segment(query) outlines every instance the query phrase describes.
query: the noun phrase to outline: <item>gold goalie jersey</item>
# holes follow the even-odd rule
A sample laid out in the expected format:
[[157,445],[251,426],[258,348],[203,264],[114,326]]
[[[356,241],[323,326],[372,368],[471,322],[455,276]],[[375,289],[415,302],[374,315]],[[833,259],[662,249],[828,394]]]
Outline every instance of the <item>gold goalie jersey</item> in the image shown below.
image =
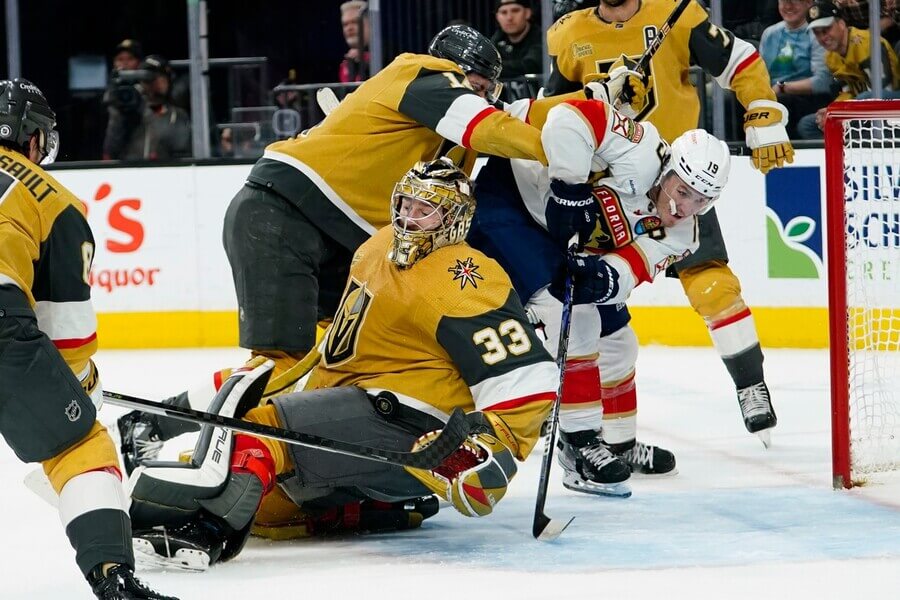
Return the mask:
[[26,294],[36,313],[38,326],[52,341],[77,376],[82,372],[97,349],[95,316],[90,299],[89,273],[94,251],[94,241],[80,201],[41,168],[19,153],[0,146],[0,285],[15,285]]
[[[743,107],[758,99],[775,100],[764,63],[753,46],[724,29],[710,23],[706,11],[693,0],[678,20],[650,62],[647,74],[650,80],[646,105],[636,118],[650,121],[656,126],[665,140],[671,142],[679,135],[698,126],[700,107],[697,92],[689,78],[689,66],[697,64],[713,77],[722,88],[734,90]],[[552,70],[545,94],[554,95],[572,91],[606,73],[622,53],[634,60],[639,59],[677,4],[676,0],[642,0],[638,12],[626,22],[606,22],[600,16],[596,8],[574,11],[564,16],[549,29],[547,36],[548,50],[551,56]]]
[[518,441],[518,459],[524,459],[536,442],[558,385],[558,370],[532,328],[505,272],[496,262],[464,243],[441,247],[407,269],[400,269],[387,258],[393,239],[392,227],[385,227],[360,247],[354,257],[347,286],[333,323],[322,342],[322,359],[312,374],[307,388],[355,385],[372,392],[390,390],[404,404],[445,421],[454,408],[492,412],[503,419]]
[[[247,179],[269,187],[295,204],[309,217],[347,247],[353,249],[377,230],[389,223],[389,199],[395,184],[416,161],[437,159],[457,145],[471,151],[461,165],[470,174],[476,152],[507,157],[529,158],[546,163],[538,130],[491,105],[472,90],[462,70],[454,62],[429,56],[405,53],[399,56],[385,68],[346,97],[323,122],[295,138],[271,144]],[[311,181],[322,194],[310,194],[306,181]],[[298,171],[304,181],[298,181]]]

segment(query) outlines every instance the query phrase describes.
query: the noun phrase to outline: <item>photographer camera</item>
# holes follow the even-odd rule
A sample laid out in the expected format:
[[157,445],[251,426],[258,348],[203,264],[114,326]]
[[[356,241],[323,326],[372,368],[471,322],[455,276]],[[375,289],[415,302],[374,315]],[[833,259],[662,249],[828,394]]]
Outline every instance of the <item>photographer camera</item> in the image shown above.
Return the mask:
[[150,55],[141,62],[137,70],[126,69],[114,71],[111,85],[104,97],[110,116],[104,147],[104,159],[137,160],[161,160],[191,156],[191,133],[189,117],[184,110],[173,105],[170,98],[172,74],[167,60],[160,55]]

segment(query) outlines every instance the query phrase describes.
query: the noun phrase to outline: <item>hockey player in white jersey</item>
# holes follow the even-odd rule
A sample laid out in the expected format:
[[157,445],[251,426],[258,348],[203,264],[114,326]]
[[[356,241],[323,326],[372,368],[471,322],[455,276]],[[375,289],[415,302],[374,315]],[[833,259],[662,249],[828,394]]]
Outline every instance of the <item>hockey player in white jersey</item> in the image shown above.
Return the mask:
[[[568,101],[550,110],[541,133],[549,164],[549,168],[530,161],[490,159],[477,178],[479,204],[469,242],[502,264],[536,324],[543,328],[546,348],[553,354],[558,339],[563,277],[567,267],[575,276],[573,323],[569,341],[565,389],[560,412],[561,446],[560,461],[565,470],[564,485],[571,489],[602,495],[627,496],[629,474],[662,475],[675,473],[675,460],[672,452],[636,441],[636,393],[634,381],[637,340],[629,326],[625,304],[633,287],[649,281],[698,248],[697,214],[710,209],[727,181],[731,158],[726,145],[703,130],[687,131],[669,147],[651,123],[637,123],[605,103],[610,85],[590,85],[597,99]],[[583,251],[567,258],[547,231],[547,219],[558,218],[551,205],[588,197],[592,199],[574,212]],[[600,340],[617,351],[599,353]]]

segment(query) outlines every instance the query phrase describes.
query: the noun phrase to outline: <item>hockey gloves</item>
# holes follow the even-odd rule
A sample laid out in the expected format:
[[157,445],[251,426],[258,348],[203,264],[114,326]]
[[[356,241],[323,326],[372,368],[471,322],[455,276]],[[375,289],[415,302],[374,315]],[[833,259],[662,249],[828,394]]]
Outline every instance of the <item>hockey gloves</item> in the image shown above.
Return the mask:
[[80,384],[87,396],[90,397],[93,403],[98,410],[103,403],[103,391],[99,376],[98,370],[93,360],[89,360],[88,364],[85,368],[79,375]]
[[[452,504],[456,510],[465,516],[480,517],[491,513],[495,504],[501,500],[506,493],[509,482],[517,472],[513,452],[498,437],[516,444],[515,439],[501,419],[489,413],[476,412],[467,415],[471,430],[469,437],[458,449],[433,470],[405,467],[406,470],[430,490]],[[436,429],[421,436],[414,444],[413,452],[430,444],[441,431]]]
[[748,107],[744,117],[744,127],[747,145],[752,150],[752,165],[764,174],[773,168],[780,167],[793,162],[794,150],[786,132],[786,125],[788,121],[788,112],[785,106],[779,103],[767,100],[754,100]]
[[636,63],[623,55],[613,65],[607,74],[602,75],[602,79],[589,82],[585,85],[585,94],[588,99],[600,100],[611,105],[624,115],[634,119],[644,107],[649,87],[646,77],[636,70]]
[[[568,271],[574,278],[574,291],[572,300],[574,304],[603,304],[616,297],[619,291],[619,275],[616,269],[612,266],[599,255],[580,256],[570,255],[567,260]],[[565,289],[565,272],[560,272],[551,284],[549,288],[551,295],[562,302]]]
[[562,250],[568,250],[568,242],[574,234],[578,233],[579,249],[589,240],[596,224],[599,212],[599,204],[594,196],[592,187],[590,183],[569,184],[559,179],[553,179],[550,183],[551,191],[545,211],[546,222],[548,231],[551,237]]

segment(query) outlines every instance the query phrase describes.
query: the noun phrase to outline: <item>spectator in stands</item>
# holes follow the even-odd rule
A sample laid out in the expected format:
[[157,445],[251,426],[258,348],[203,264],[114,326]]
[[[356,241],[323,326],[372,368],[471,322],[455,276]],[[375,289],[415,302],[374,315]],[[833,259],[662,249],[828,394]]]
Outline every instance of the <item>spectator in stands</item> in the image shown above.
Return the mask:
[[103,101],[107,109],[108,120],[103,145],[103,158],[107,160],[121,156],[129,130],[136,126],[140,118],[139,108],[140,98],[140,89],[136,82],[131,80],[124,80],[119,77],[119,72],[137,70],[143,57],[141,45],[137,40],[125,39],[116,46],[113,56],[113,68],[108,87],[104,94]]
[[368,36],[369,30],[368,23],[367,2],[359,0],[350,0],[340,5],[342,29],[345,41],[348,46],[348,50],[339,68],[339,81],[344,83],[359,81],[363,81],[368,78],[369,68]]
[[[896,0],[880,0],[880,18],[881,34],[891,45],[900,43],[900,2]],[[842,10],[846,23],[850,26],[859,29],[869,29],[869,0],[835,0],[835,4]]]
[[140,68],[134,76],[139,82],[140,93],[136,99],[118,107],[126,118],[114,126],[121,128],[111,135],[108,127],[107,138],[124,139],[124,144],[118,148],[104,148],[104,159],[139,160],[163,160],[191,156],[191,131],[189,117],[185,111],[171,104],[170,98],[171,72],[167,60],[159,55],[146,56],[140,64]]
[[806,21],[806,14],[814,0],[778,0],[778,9],[783,20],[765,29],[760,42],[760,53],[768,69],[773,89],[779,101],[789,109],[788,132],[791,138],[797,137],[796,124],[802,116],[813,113],[828,104],[835,95],[832,86],[834,80],[825,64],[825,49],[816,40]]
[[[844,19],[841,10],[830,0],[816,0],[808,10],[806,19],[817,40],[826,50],[825,61],[829,70],[841,87],[837,100],[860,99],[871,98],[871,84],[868,73],[871,60],[869,31],[849,26]],[[900,64],[896,55],[888,43],[882,38],[880,43],[884,94],[884,98],[900,98]],[[816,113],[802,117],[798,125],[798,133],[805,139],[821,139],[825,108]]]
[[492,41],[500,53],[503,63],[501,79],[512,79],[528,74],[542,74],[543,56],[541,30],[531,24],[532,6],[530,0],[497,0],[495,8],[495,17],[499,28],[493,36]]

